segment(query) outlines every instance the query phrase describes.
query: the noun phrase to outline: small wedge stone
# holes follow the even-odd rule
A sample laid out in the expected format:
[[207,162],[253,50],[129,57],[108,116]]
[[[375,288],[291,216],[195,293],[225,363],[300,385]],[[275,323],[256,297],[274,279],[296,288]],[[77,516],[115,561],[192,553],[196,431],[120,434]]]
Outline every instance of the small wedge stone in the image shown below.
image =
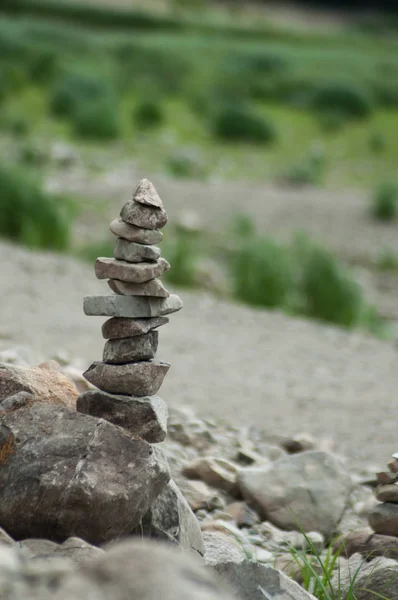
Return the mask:
[[91,390],[81,393],[77,400],[77,411],[97,418],[101,418],[128,431],[133,435],[137,435],[149,443],[160,443],[166,438],[168,412],[166,403],[158,396],[151,396],[139,397],[109,394],[99,390]]
[[167,224],[167,214],[164,209],[146,205],[137,202],[133,200],[127,202],[123,207],[120,214],[121,218],[127,223],[147,229],[161,229]]
[[152,331],[146,334],[129,338],[108,340],[105,344],[103,355],[103,362],[110,364],[120,364],[132,362],[149,360],[155,357],[158,345],[158,331]]
[[157,260],[160,256],[160,248],[152,245],[146,245],[128,241],[121,238],[119,238],[116,243],[114,251],[114,257],[128,262],[135,263],[146,261]]
[[140,318],[136,319],[119,317],[113,317],[104,322],[102,326],[102,334],[104,339],[120,339],[142,335],[170,322],[168,317]]
[[168,298],[160,298],[133,296],[111,295],[113,296],[90,296],[84,298],[83,309],[85,314],[89,316],[101,316],[138,318],[164,316],[176,312],[182,308],[183,304],[179,296],[171,294]]
[[153,279],[147,282],[138,284],[136,283],[128,283],[117,280],[111,279],[108,280],[108,284],[112,291],[119,295],[134,296],[141,296],[160,297],[165,298],[170,296],[169,292],[164,287],[162,283],[159,279]]
[[154,262],[131,263],[112,258],[98,257],[95,263],[95,273],[98,279],[116,279],[127,282],[142,283],[163,275],[164,273],[170,269],[170,265],[163,257]]
[[115,235],[126,240],[144,244],[156,244],[162,241],[163,237],[163,233],[156,229],[151,230],[138,227],[127,223],[120,219],[115,219],[110,224],[110,231]]
[[111,365],[100,362],[93,363],[83,375],[89,382],[103,391],[113,394],[119,394],[136,396],[141,397],[155,395],[161,386],[165,376],[170,367],[169,362],[153,361],[148,361],[119,365]]
[[156,190],[152,183],[148,179],[144,178],[138,184],[135,189],[133,193],[133,200],[139,203],[159,208],[163,208],[163,203]]

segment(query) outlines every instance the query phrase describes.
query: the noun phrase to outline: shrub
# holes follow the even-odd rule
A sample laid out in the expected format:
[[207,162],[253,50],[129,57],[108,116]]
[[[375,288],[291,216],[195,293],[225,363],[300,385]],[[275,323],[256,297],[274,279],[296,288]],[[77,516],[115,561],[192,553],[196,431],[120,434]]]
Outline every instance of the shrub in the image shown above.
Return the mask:
[[369,146],[370,150],[374,153],[381,153],[385,150],[386,146],[386,143],[385,138],[382,133],[378,132],[373,132],[369,137]]
[[258,237],[243,239],[233,258],[233,272],[234,294],[237,299],[252,305],[270,307],[286,307],[289,303],[290,296],[293,290],[294,282],[293,266],[288,250],[270,239]]
[[328,250],[316,246],[307,249],[307,254],[302,266],[301,290],[304,304],[304,313],[313,318],[331,322],[346,327],[352,327],[359,324],[363,316],[364,305],[362,289],[349,275]]
[[199,255],[198,248],[198,242],[197,237],[194,232],[182,229],[178,229],[174,234],[172,240],[164,242],[164,255],[173,267],[165,275],[165,279],[176,285],[192,287],[195,283]]
[[274,125],[268,120],[262,117],[243,105],[229,105],[227,104],[217,109],[213,117],[212,126],[213,134],[219,138],[228,141],[235,141],[254,142],[266,144],[273,142],[276,138],[276,131]]
[[385,182],[375,192],[371,209],[373,216],[380,221],[390,221],[396,218],[398,214],[398,184],[390,182]]
[[62,116],[69,117],[74,115],[80,108],[82,104],[86,104],[90,102],[95,102],[109,97],[113,95],[109,87],[105,82],[88,75],[75,73],[65,75],[56,82],[51,93],[50,105],[52,113],[57,116]]
[[28,118],[24,112],[18,111],[8,111],[2,115],[0,122],[0,128],[16,136],[25,136],[29,131],[30,127],[30,123]]
[[326,82],[318,86],[314,91],[312,97],[312,105],[316,110],[323,111],[336,111],[347,117],[356,118],[362,118],[368,116],[374,108],[372,95],[367,89],[352,83]]
[[47,149],[43,147],[28,141],[21,146],[19,150],[19,160],[26,165],[31,167],[36,166],[34,167],[43,165],[49,161],[49,153]]
[[385,271],[398,271],[398,254],[390,249],[383,249],[378,257],[377,262],[377,266],[380,270]]
[[300,162],[291,166],[282,173],[281,180],[293,186],[308,185],[314,185],[320,182],[324,171],[325,161],[323,154],[316,154],[312,153]]
[[71,217],[70,208],[65,201],[46,194],[32,178],[23,170],[9,169],[0,165],[0,235],[31,246],[61,250],[66,249],[69,244]]
[[328,111],[323,111],[318,115],[318,119],[320,127],[323,131],[328,132],[332,132],[337,131],[342,129],[347,122],[347,116],[339,111],[333,110],[326,110]]
[[188,150],[181,151],[169,157],[166,164],[168,172],[176,178],[202,178],[204,175],[204,170],[199,158],[195,153]]
[[82,138],[105,140],[114,139],[118,137],[120,133],[118,110],[118,106],[112,104],[108,99],[102,99],[92,102],[86,102],[80,105],[73,116],[73,124],[75,133]]
[[145,100],[140,102],[136,108],[134,114],[134,119],[136,123],[139,128],[144,129],[159,126],[164,120],[164,113],[162,105],[158,102],[154,100]]

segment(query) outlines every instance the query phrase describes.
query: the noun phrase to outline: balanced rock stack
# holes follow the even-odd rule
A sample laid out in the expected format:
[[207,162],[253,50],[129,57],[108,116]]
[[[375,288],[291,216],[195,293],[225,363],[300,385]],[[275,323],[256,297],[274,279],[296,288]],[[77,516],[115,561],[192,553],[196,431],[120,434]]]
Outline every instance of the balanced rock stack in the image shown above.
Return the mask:
[[111,222],[110,229],[117,238],[113,258],[97,258],[95,265],[95,272],[98,279],[107,279],[113,294],[102,296],[89,296],[84,299],[84,311],[86,315],[106,316],[111,317],[102,325],[102,335],[106,340],[102,362],[94,362],[84,374],[85,378],[99,389],[86,391],[79,396],[76,407],[79,412],[106,419],[151,443],[163,441],[166,435],[167,407],[164,401],[156,395],[171,364],[155,359],[158,343],[158,333],[157,328],[169,322],[167,315],[182,309],[182,300],[176,295],[170,295],[159,279],[170,267],[169,263],[160,256],[160,249],[155,245],[163,239],[161,230],[167,223],[167,214],[153,185],[144,178],[135,189],[132,200],[127,201],[121,211],[120,218]]
[[375,533],[398,537],[398,453],[395,453],[387,464],[389,471],[376,473],[378,484],[375,491],[376,498],[380,501],[373,509],[369,516],[369,523]]

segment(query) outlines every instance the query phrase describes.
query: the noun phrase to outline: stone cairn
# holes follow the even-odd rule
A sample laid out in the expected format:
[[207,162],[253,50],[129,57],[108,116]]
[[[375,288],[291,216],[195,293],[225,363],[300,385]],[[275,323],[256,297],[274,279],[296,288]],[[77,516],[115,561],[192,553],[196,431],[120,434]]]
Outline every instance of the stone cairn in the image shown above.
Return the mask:
[[121,218],[111,221],[110,230],[117,238],[113,258],[96,258],[95,272],[98,279],[107,279],[112,295],[84,297],[84,313],[88,315],[112,317],[102,324],[102,336],[107,340],[104,347],[102,362],[94,362],[84,374],[85,378],[98,389],[82,392],[77,401],[77,410],[120,426],[150,443],[162,442],[166,436],[168,411],[165,402],[156,395],[171,364],[155,359],[158,343],[158,333],[157,328],[169,322],[167,315],[182,309],[182,300],[176,295],[170,295],[159,279],[170,267],[169,263],[160,256],[160,250],[155,244],[161,242],[164,234],[159,230],[167,224],[167,215],[160,198],[151,182],[143,178],[135,189],[132,200],[127,201],[120,212]]
[[369,516],[369,524],[375,533],[398,537],[398,453],[395,453],[387,464],[389,470],[385,472],[380,472],[376,474],[378,484],[375,490],[375,495],[380,503],[375,506]]

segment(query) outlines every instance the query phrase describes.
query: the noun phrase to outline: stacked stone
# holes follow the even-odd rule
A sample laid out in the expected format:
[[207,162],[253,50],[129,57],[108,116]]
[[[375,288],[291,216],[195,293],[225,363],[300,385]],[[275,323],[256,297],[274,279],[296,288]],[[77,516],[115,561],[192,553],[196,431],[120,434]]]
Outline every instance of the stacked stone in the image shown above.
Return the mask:
[[127,201],[121,211],[120,218],[111,222],[110,229],[117,238],[113,258],[97,258],[95,265],[95,272],[98,279],[107,279],[113,294],[104,296],[92,296],[84,298],[84,311],[86,315],[106,316],[111,317],[102,325],[102,336],[107,340],[104,347],[102,361],[93,363],[83,376],[98,389],[82,392],[77,401],[77,411],[105,419],[152,443],[163,441],[166,435],[167,415],[167,406],[157,393],[171,364],[155,359],[158,343],[158,327],[170,322],[166,315],[182,309],[182,300],[176,295],[170,295],[159,279],[170,267],[169,263],[160,256],[160,249],[154,245],[162,240],[164,234],[159,230],[167,224],[167,214],[153,185],[144,178],[135,189],[132,200]]
[[369,516],[369,523],[375,533],[398,537],[398,453],[392,455],[392,459],[387,464],[389,470],[385,472],[380,472],[376,474],[378,485],[375,490],[375,495],[380,503],[375,506]]

